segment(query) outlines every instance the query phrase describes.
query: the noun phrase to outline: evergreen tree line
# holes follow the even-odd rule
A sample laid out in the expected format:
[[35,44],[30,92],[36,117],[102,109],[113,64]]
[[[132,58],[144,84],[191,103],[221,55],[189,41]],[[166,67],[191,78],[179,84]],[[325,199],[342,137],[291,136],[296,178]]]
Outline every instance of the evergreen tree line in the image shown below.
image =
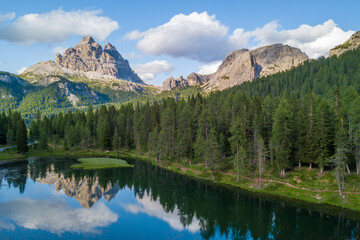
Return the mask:
[[19,153],[23,153],[28,151],[28,131],[25,122],[20,113],[16,111],[8,110],[7,114],[4,112],[0,114],[0,145],[5,145],[16,146]]
[[87,112],[70,112],[42,118],[38,117],[30,123],[30,141],[38,141],[38,146],[44,151],[47,147],[47,141],[52,140],[56,146],[62,141],[65,150],[76,148],[97,148],[105,150],[118,149],[136,150],[140,154],[150,154],[160,162],[167,161],[194,163],[201,163],[213,172],[231,162],[230,166],[235,169],[239,178],[252,171],[256,171],[260,174],[267,170],[284,175],[286,171],[305,164],[310,167],[316,166],[322,171],[326,168],[340,166],[344,169],[338,173],[341,179],[344,171],[354,169],[359,175],[360,165],[360,97],[354,88],[350,87],[342,94],[335,90],[332,100],[309,93],[300,98],[290,95],[280,98],[255,96],[251,97],[241,91],[224,94],[220,92],[206,97],[199,95],[191,97],[186,101],[169,98],[159,102],[134,105],[130,103],[119,108],[103,106],[95,111],[90,106]]
[[284,175],[286,171],[305,164],[310,167],[316,166],[322,171],[326,168],[336,167],[335,173],[340,188],[344,178],[344,172],[353,170],[360,174],[360,100],[358,92],[360,80],[360,50],[345,52],[341,57],[323,58],[308,62],[289,71],[253,81],[222,92],[216,92],[206,97],[198,95],[183,99],[169,98],[153,102],[124,104],[117,109],[113,106],[108,107],[104,106],[96,110],[89,108],[87,112],[75,112],[61,113],[43,118],[39,116],[29,124],[30,141],[37,141],[39,149],[46,150],[50,139],[55,146],[61,143],[66,150],[79,147],[90,148],[135,150],[140,154],[146,153],[155,157],[159,162],[168,161],[194,163],[201,163],[213,173],[218,169],[234,168],[239,178],[256,170],[260,177],[265,170]]

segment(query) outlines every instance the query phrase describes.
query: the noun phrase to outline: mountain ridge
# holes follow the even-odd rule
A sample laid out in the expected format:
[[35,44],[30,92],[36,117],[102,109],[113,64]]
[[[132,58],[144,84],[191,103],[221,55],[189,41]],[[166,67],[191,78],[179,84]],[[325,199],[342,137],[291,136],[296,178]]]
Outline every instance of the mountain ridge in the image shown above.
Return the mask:
[[42,83],[42,79],[52,75],[57,75],[65,77],[76,76],[81,77],[85,77],[89,79],[100,79],[105,82],[110,79],[116,79],[123,80],[137,84],[146,85],[135,72],[130,67],[128,60],[124,59],[112,44],[108,43],[103,48],[90,36],[84,37],[73,47],[68,48],[62,56],[59,52],[56,56],[54,60],[42,61],[33,65],[20,74],[30,82],[40,84]]
[[215,73],[204,75],[192,73],[185,79],[181,78],[177,79],[170,78],[165,80],[161,89],[164,90],[168,90],[181,87],[202,84],[205,91],[223,90],[244,83],[242,82],[251,81],[257,78],[274,74],[280,72],[288,70],[301,64],[309,59],[307,55],[299,49],[288,45],[278,44],[271,44],[273,45],[266,46],[251,50],[245,49],[236,50],[230,53],[222,62]]

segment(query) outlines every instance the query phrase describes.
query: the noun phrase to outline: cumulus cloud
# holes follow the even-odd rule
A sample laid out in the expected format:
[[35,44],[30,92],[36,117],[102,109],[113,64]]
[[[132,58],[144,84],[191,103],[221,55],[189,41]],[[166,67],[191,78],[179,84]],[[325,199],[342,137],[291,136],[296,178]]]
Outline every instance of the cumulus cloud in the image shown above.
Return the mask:
[[174,67],[169,63],[165,60],[157,60],[140,65],[138,65],[133,67],[134,71],[138,74],[141,79],[146,81],[154,79],[158,74],[164,73],[168,73],[174,70]]
[[178,231],[187,230],[190,232],[194,233],[200,230],[200,221],[195,217],[193,218],[191,223],[185,226],[181,223],[180,218],[180,213],[177,207],[171,212],[166,212],[163,208],[159,201],[152,201],[150,195],[145,194],[142,198],[136,197],[137,204],[127,204],[123,205],[125,210],[134,214],[143,213],[147,214],[149,216],[155,217],[164,221],[168,223],[170,227]]
[[229,38],[231,44],[235,47],[240,47],[245,45],[249,45],[249,42],[254,42],[256,47],[277,43],[281,43],[300,48],[303,51],[307,53],[310,58],[316,58],[322,56],[327,56],[329,50],[335,46],[344,42],[355,32],[353,31],[345,31],[338,27],[332,19],[320,24],[313,26],[304,24],[295,29],[285,30],[275,21],[269,23],[260,28],[247,32],[242,29],[236,29]]
[[166,23],[142,32],[138,30],[130,32],[125,35],[125,39],[137,41],[137,49],[146,54],[157,55],[169,55],[175,57],[183,57],[197,60],[201,62],[208,63],[221,60],[233,50],[244,48],[252,48],[275,43],[282,43],[297,47],[308,54],[312,58],[316,58],[320,56],[326,56],[329,50],[335,46],[342,43],[352,35],[355,31],[344,31],[331,19],[321,24],[313,26],[304,24],[294,29],[284,29],[277,21],[273,21],[253,30],[247,31],[242,28],[235,29],[232,33],[228,33],[228,27],[217,20],[215,15],[210,15],[206,12],[200,13],[194,12],[188,15],[182,14],[176,15]]
[[198,73],[201,74],[210,74],[216,72],[216,71],[221,63],[221,61],[215,61],[215,62],[208,64],[206,64],[199,66],[199,70]]
[[185,57],[202,61],[209,62],[217,60],[223,56],[224,48],[228,47],[222,44],[229,29],[217,20],[215,15],[210,15],[206,12],[200,13],[194,12],[188,15],[182,14],[175,15],[169,22],[143,32],[136,30],[125,35],[125,38],[131,40],[137,40],[137,49],[146,54],[159,55],[165,54],[177,57]]
[[14,223],[19,226],[29,229],[38,229],[48,231],[52,233],[60,234],[65,232],[86,233],[99,233],[98,227],[105,227],[117,221],[118,217],[117,214],[113,213],[104,203],[100,202],[89,209],[81,208],[73,208],[64,202],[60,201],[47,201],[27,199],[16,199],[6,202],[0,202],[0,209],[1,214],[0,219],[0,229],[15,229]]
[[93,10],[89,11],[85,10],[81,10],[66,12],[60,9],[49,12],[40,14],[35,13],[22,16],[17,18],[13,21],[0,27],[0,40],[3,40],[12,42],[29,44],[30,43],[51,43],[63,41],[74,35],[91,35],[100,42],[120,27],[117,22],[105,16],[101,16],[102,12],[101,10]]

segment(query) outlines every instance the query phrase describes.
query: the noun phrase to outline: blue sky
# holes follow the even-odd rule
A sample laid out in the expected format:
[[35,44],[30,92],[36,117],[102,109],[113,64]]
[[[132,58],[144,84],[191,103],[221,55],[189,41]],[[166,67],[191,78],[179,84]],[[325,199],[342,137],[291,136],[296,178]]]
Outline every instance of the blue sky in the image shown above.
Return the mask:
[[15,73],[40,61],[54,59],[56,51],[61,52],[68,47],[74,46],[84,35],[90,34],[102,45],[110,41],[130,63],[135,70],[147,83],[159,85],[171,75],[175,77],[186,76],[192,72],[209,73],[215,70],[222,59],[233,50],[243,48],[253,48],[279,42],[297,47],[313,58],[327,55],[329,49],[341,43],[359,29],[360,16],[358,12],[360,8],[360,1],[335,1],[329,0],[305,1],[240,1],[214,1],[210,0],[204,1],[114,1],[109,0],[95,1],[91,0],[83,1],[57,1],[39,0],[27,1],[5,0],[1,2],[0,17],[0,70],[7,71]]

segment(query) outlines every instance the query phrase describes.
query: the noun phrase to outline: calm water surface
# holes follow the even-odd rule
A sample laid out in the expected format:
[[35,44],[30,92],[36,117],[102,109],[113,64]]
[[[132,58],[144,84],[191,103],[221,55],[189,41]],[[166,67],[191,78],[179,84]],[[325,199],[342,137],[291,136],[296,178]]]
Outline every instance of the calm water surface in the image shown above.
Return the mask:
[[303,204],[264,197],[241,191],[228,189],[197,181],[165,171],[142,162],[128,159],[136,167],[99,170],[78,170],[69,168],[77,161],[73,159],[31,158],[26,161],[0,163],[0,239],[318,239],[360,239],[359,230],[360,216],[339,210],[321,209],[317,206],[313,209]]

